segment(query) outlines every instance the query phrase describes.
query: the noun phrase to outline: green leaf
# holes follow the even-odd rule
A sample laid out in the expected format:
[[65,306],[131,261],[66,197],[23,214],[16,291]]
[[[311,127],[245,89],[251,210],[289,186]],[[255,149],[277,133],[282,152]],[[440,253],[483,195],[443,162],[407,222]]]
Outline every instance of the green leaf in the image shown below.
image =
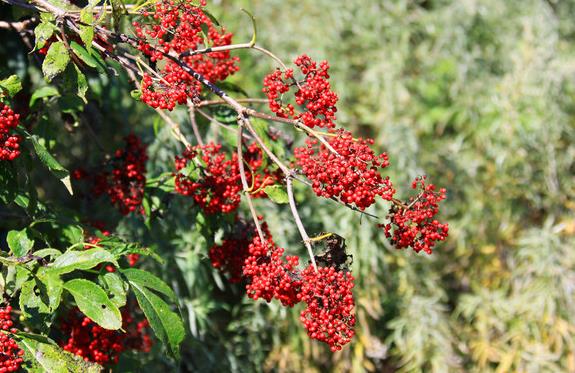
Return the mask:
[[18,345],[25,353],[23,357],[26,363],[26,371],[35,373],[52,372],[83,373],[96,373],[101,372],[103,368],[98,364],[87,362],[81,357],[60,349],[55,342],[44,336],[21,332],[11,335],[16,341]]
[[185,336],[185,331],[183,323],[179,315],[172,311],[168,305],[158,296],[144,287],[140,283],[134,282],[129,283],[135,295],[139,305],[158,339],[167,347],[170,354],[177,359],[179,359],[179,347]]
[[48,97],[59,96],[59,92],[58,91],[55,87],[51,86],[46,86],[41,88],[40,88],[35,91],[34,92],[31,97],[29,105],[33,106],[35,102],[39,99]]
[[73,191],[71,185],[69,172],[62,166],[58,162],[48,151],[44,146],[39,143],[37,136],[31,135],[27,133],[28,137],[27,139],[31,142],[37,155],[40,160],[65,186],[70,194],[73,195]]
[[17,75],[12,75],[6,79],[0,80],[0,88],[1,94],[7,93],[9,97],[13,97],[22,89],[22,85],[20,79]]
[[48,331],[55,311],[59,307],[63,288],[63,283],[59,276],[50,273],[42,268],[37,277],[23,283],[21,289],[19,301],[20,309],[24,317],[28,319],[32,319],[35,324],[41,324],[44,331]]
[[202,9],[202,13],[204,13],[215,25],[220,26],[221,26],[219,22],[216,18],[216,17],[211,14],[206,8]]
[[34,244],[34,240],[30,238],[28,229],[24,229],[19,231],[14,230],[8,232],[7,236],[7,240],[8,246],[13,254],[17,257],[21,257],[25,255],[33,248]]
[[144,287],[157,291],[167,296],[172,302],[176,302],[176,296],[172,289],[163,281],[159,278],[152,274],[146,271],[134,268],[129,268],[121,270],[122,274],[126,277],[131,284],[137,284]]
[[58,41],[51,44],[46,56],[42,65],[42,70],[47,81],[50,81],[56,76],[64,71],[70,60],[69,54],[63,42]]
[[108,262],[112,263],[117,267],[117,262],[113,254],[101,248],[93,248],[93,249],[78,251],[67,251],[56,259],[51,266],[49,266],[51,272],[58,274],[63,274],[71,272],[75,270],[86,270],[94,267],[101,263]]
[[117,272],[107,272],[99,276],[99,282],[111,297],[110,299],[118,308],[122,307],[126,304],[127,296],[127,289],[128,287]]
[[72,244],[78,244],[84,240],[84,232],[82,227],[78,225],[72,224],[68,224],[70,225],[66,225],[61,228],[61,233],[67,240],[69,242]]
[[51,37],[56,29],[57,29],[55,25],[49,22],[42,22],[34,29],[35,39],[35,43],[36,49],[40,49],[44,47],[46,43]]
[[40,15],[40,20],[43,22],[51,22],[55,20],[55,16],[51,13],[47,12],[41,12]]
[[109,236],[111,237],[102,237],[102,240],[97,244],[100,246],[105,248],[112,254],[117,258],[119,258],[129,254],[137,254],[151,257],[160,263],[164,262],[163,258],[161,257],[154,251],[149,248],[142,248],[136,244],[132,244],[126,243],[116,237]]
[[273,202],[280,204],[285,204],[289,202],[289,200],[287,192],[281,185],[271,185],[273,186],[268,186],[264,188],[264,191]]
[[103,328],[111,330],[116,330],[121,328],[122,324],[122,318],[119,310],[114,303],[111,302],[106,293],[100,286],[90,281],[82,279],[75,279],[69,281],[64,284],[64,289],[71,293],[80,311],[85,315]]
[[75,41],[70,42],[70,46],[74,53],[87,65],[94,68],[98,67],[99,63],[84,47]]
[[137,89],[130,91],[130,93],[131,97],[137,100],[140,100],[142,95],[142,94],[141,90]]
[[80,13],[80,21],[86,25],[79,25],[80,30],[79,35],[88,53],[92,53],[92,42],[94,38],[94,31],[93,22],[94,24],[93,6],[86,6]]

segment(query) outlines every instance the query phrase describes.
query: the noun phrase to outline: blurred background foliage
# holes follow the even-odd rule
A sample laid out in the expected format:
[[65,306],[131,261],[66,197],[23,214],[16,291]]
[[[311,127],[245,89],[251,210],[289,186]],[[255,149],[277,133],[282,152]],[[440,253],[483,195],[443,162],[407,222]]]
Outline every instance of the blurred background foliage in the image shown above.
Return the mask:
[[[186,200],[176,197],[163,199],[164,209],[148,230],[139,217],[122,218],[109,209],[92,210],[90,202],[70,202],[71,206],[116,228],[119,233],[154,247],[168,260],[160,273],[176,287],[190,334],[184,347],[181,371],[243,371],[316,372],[324,371],[503,372],[575,371],[575,0],[297,0],[212,0],[210,9],[235,37],[236,42],[248,41],[251,36],[250,20],[238,10],[244,6],[258,18],[258,42],[288,62],[301,53],[330,61],[333,86],[340,96],[338,123],[357,133],[375,138],[378,149],[390,153],[392,178],[399,190],[407,191],[411,178],[425,173],[432,182],[449,190],[441,217],[450,223],[450,238],[430,256],[392,249],[373,221],[327,201],[315,199],[307,189],[298,190],[302,216],[312,235],[327,230],[345,236],[353,261],[358,322],[357,335],[352,344],[336,355],[308,338],[299,323],[299,308],[288,310],[276,304],[255,303],[243,296],[242,287],[231,285],[210,267],[207,250],[233,222],[217,222],[203,216]],[[92,100],[80,118],[67,118],[80,129],[91,121],[97,135],[114,134],[114,141],[102,145],[111,151],[130,130],[141,134],[149,145],[149,175],[172,170],[173,153],[181,150],[159,118],[126,95],[130,85],[126,78],[91,77]],[[263,76],[276,67],[271,60],[255,53],[241,52],[241,71],[231,80],[253,96],[260,96]],[[257,202],[278,242],[294,253],[303,248],[287,211],[268,202]],[[95,143],[81,139],[87,131],[71,130],[73,142],[60,152],[70,154],[71,165],[88,164],[101,157]],[[0,48],[4,67],[21,70],[25,52],[11,52],[10,40]],[[184,111],[174,113],[188,136],[191,132]],[[28,69],[29,85],[43,84],[32,69]],[[177,369],[159,358],[145,364]],[[39,193],[60,194],[56,187],[45,186]],[[384,216],[386,207],[383,203],[369,211]],[[126,372],[133,361],[123,361]]]

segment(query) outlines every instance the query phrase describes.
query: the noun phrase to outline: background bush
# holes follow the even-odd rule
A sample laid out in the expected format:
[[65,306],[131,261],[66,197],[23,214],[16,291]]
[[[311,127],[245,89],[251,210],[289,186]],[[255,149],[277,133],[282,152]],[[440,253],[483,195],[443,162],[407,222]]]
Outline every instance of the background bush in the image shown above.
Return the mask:
[[[191,204],[168,201],[166,210],[148,231],[139,217],[122,218],[110,208],[93,212],[87,203],[69,200],[57,181],[36,175],[39,195],[48,195],[114,227],[125,237],[139,240],[159,251],[168,261],[159,273],[176,288],[190,334],[183,348],[182,371],[394,371],[575,371],[575,36],[575,1],[509,0],[372,1],[368,0],[275,0],[241,1],[211,1],[211,9],[239,42],[250,40],[250,20],[238,11],[242,6],[251,10],[258,20],[258,42],[287,61],[304,52],[315,58],[330,60],[333,86],[340,96],[338,119],[342,126],[376,138],[376,146],[390,153],[394,181],[407,185],[416,174],[427,174],[432,181],[449,189],[442,216],[450,223],[450,238],[430,256],[396,251],[366,218],[324,200],[309,198],[300,210],[310,234],[329,231],[343,235],[354,258],[355,292],[358,318],[357,337],[343,352],[334,354],[308,339],[298,322],[299,311],[247,300],[239,286],[231,285],[211,268],[207,254],[211,227]],[[69,168],[101,159],[101,153],[76,126],[92,123],[95,133],[112,137],[119,142],[102,144],[110,152],[120,143],[121,137],[132,131],[142,135],[149,145],[149,173],[171,171],[173,155],[181,150],[157,116],[126,94],[131,88],[126,76],[113,79],[95,76],[90,81],[94,102],[84,110],[84,118],[69,118],[55,105],[51,113],[63,126],[70,125],[71,136],[57,133],[61,159],[70,159]],[[27,49],[1,31],[0,66],[26,76],[26,85],[44,85],[38,71],[25,65]],[[262,77],[275,66],[265,57],[241,51],[241,72],[231,79],[252,95],[260,94]],[[267,219],[280,244],[289,248],[302,247],[284,207]],[[169,362],[152,355],[147,366],[177,369]],[[80,146],[90,146],[90,159],[75,158]],[[8,230],[16,221],[2,217],[2,226]],[[190,132],[184,110],[180,114],[184,131]],[[382,215],[384,208],[369,210]],[[57,132],[46,123],[44,130]]]

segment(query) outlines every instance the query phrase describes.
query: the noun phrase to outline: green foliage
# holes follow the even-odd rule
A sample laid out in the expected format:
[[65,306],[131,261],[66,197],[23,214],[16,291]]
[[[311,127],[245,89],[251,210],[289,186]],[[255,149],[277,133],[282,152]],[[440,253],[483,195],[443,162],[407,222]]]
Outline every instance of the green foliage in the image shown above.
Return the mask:
[[[0,163],[0,217],[7,244],[2,242],[0,292],[19,299],[25,325],[35,332],[45,332],[68,305],[77,305],[107,327],[120,328],[117,310],[133,300],[139,304],[159,340],[172,356],[182,355],[177,364],[162,357],[162,348],[155,348],[145,362],[151,371],[381,371],[442,372],[573,371],[575,323],[572,286],[575,275],[575,178],[575,74],[575,1],[335,0],[273,0],[257,1],[224,1],[209,9],[239,43],[256,36],[248,17],[239,17],[239,6],[246,6],[257,19],[257,42],[287,62],[302,52],[330,62],[331,81],[340,98],[337,122],[363,136],[376,137],[376,147],[389,152],[393,179],[405,187],[416,174],[427,174],[431,181],[448,189],[445,218],[450,224],[450,240],[429,257],[394,250],[368,216],[345,210],[329,201],[310,199],[298,205],[310,236],[329,230],[345,237],[353,262],[358,323],[356,338],[350,347],[334,355],[308,339],[299,325],[299,308],[287,311],[277,305],[244,301],[241,285],[231,285],[211,266],[206,251],[234,225],[199,213],[188,201],[173,195],[173,157],[182,150],[154,112],[137,102],[140,94],[122,72],[114,62],[100,61],[90,44],[97,20],[90,10],[79,13],[84,24],[79,35],[85,46],[71,40],[70,47],[85,69],[72,66],[69,52],[59,40],[52,44],[42,66],[36,65],[27,48],[1,29],[0,70],[4,74],[0,83],[2,95],[31,103],[31,116],[38,121],[26,137],[29,150],[16,164]],[[68,170],[101,162],[121,144],[121,137],[133,131],[150,143],[145,208],[147,217],[122,216],[70,180]],[[31,369],[84,371],[97,368],[63,352],[49,339],[20,333]],[[258,54],[239,51],[242,72],[221,86],[236,97],[261,95],[262,77],[278,65]],[[258,209],[274,209],[266,218],[275,239],[293,255],[302,245],[288,216],[287,206],[256,200]],[[99,248],[84,249],[85,218],[104,221],[117,228],[114,236],[100,237]],[[235,147],[236,133],[212,126],[202,119],[198,126],[208,140],[219,139]],[[44,15],[35,30],[38,49],[55,31],[54,20]],[[208,111],[218,122],[235,125],[236,114],[216,105]],[[268,136],[268,123],[256,122],[256,131],[276,153],[284,149]],[[139,269],[125,267],[123,255],[145,254]],[[191,132],[187,111],[173,112],[187,138]],[[114,27],[121,27],[124,10],[120,1],[112,1]],[[285,193],[279,185],[264,190],[277,203],[286,203]],[[111,274],[99,268],[111,262],[122,269]],[[311,193],[303,188],[295,190],[298,200]],[[81,198],[86,193],[96,201],[96,207]],[[18,98],[20,83],[30,95]],[[387,205],[368,211],[380,215]],[[117,371],[130,371],[129,364],[120,365]],[[200,172],[192,164],[188,172]]]

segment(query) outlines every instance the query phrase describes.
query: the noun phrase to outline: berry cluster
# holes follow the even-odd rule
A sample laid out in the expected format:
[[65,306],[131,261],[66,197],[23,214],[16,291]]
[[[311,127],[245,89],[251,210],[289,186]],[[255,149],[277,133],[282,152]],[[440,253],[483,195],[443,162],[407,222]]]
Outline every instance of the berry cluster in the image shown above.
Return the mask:
[[5,331],[12,333],[16,333],[17,331],[13,326],[13,322],[11,318],[12,307],[9,305],[5,307],[0,307],[0,372],[13,372],[18,371],[23,361],[24,350],[20,349],[14,340]]
[[279,300],[284,306],[293,307],[298,301],[298,295],[301,284],[298,279],[299,275],[297,268],[299,261],[298,256],[286,256],[284,260],[284,249],[276,246],[271,239],[264,243],[257,236],[249,246],[249,255],[244,262],[243,273],[249,281],[246,286],[247,296],[255,300],[261,298],[269,302],[273,299]]
[[[153,61],[163,60],[166,54],[177,54],[181,61],[202,75],[212,83],[224,80],[230,75],[239,70],[237,63],[239,58],[230,56],[230,51],[223,51],[198,54],[189,53],[199,49],[202,45],[206,47],[216,47],[230,45],[233,35],[215,27],[211,19],[205,14],[201,8],[186,0],[160,0],[152,8],[142,12],[145,22],[134,22],[135,33],[139,40],[139,49]],[[149,75],[145,74],[142,83],[142,100],[151,107],[172,110],[176,104],[184,104],[188,98],[194,99],[200,94],[201,84],[185,71],[180,64],[168,59],[160,73],[161,78],[156,81]],[[205,1],[200,5],[205,6]]]
[[181,157],[177,157],[175,162],[177,173],[175,179],[175,189],[177,193],[186,196],[192,196],[197,204],[207,213],[228,213],[235,210],[240,205],[241,178],[236,154],[234,153],[230,159],[222,149],[221,144],[210,143],[203,146],[196,146],[185,151]]
[[[268,302],[276,298],[283,306],[292,307],[301,301],[305,302],[307,306],[300,318],[307,330],[310,337],[328,344],[333,351],[340,350],[344,344],[350,342],[354,334],[355,317],[353,313],[354,304],[352,291],[354,279],[343,264],[335,261],[323,261],[324,267],[319,267],[317,272],[310,266],[302,271],[298,268],[299,260],[298,256],[284,256],[284,249],[277,246],[273,241],[265,223],[262,227],[267,241],[263,243],[252,227],[244,229],[237,239],[231,238],[225,239],[222,245],[212,247],[209,254],[214,267],[231,274],[230,282],[246,281],[247,296],[255,300],[262,299]],[[329,255],[333,260],[337,255]]]
[[19,114],[17,114],[8,106],[0,102],[0,160],[7,160],[12,161],[20,155],[20,145],[21,137],[12,133],[12,130],[18,126],[19,122]]
[[[221,144],[210,143],[203,146],[195,146],[184,151],[181,157],[176,157],[175,164],[177,172],[175,178],[175,189],[177,193],[187,196],[192,196],[197,204],[207,213],[228,213],[237,209],[240,203],[242,187],[237,154],[233,152],[230,158],[223,150]],[[266,197],[263,187],[275,184],[280,178],[279,170],[272,171],[264,162],[263,153],[255,142],[247,146],[244,156],[246,179],[252,183],[251,188],[253,198]]]
[[[126,215],[139,209],[142,212],[141,206],[144,194],[144,188],[146,180],[145,172],[147,158],[146,151],[146,147],[135,134],[131,134],[124,139],[126,144],[125,148],[116,150],[114,157],[110,162],[111,166],[111,171],[104,171],[94,176],[94,194],[97,195],[107,194],[112,204],[116,205],[122,214]],[[74,175],[77,177],[83,175]]]
[[402,206],[394,204],[390,209],[387,217],[391,223],[379,225],[384,228],[386,236],[391,239],[391,242],[399,249],[410,247],[417,252],[423,251],[430,255],[437,241],[444,241],[448,234],[448,224],[442,224],[433,218],[439,212],[438,204],[446,198],[446,190],[442,188],[437,193],[435,186],[431,184],[426,185],[424,176],[414,179],[412,186],[413,190],[419,187],[420,192],[416,197],[412,197]]
[[[247,224],[242,221],[238,221],[233,231],[224,238],[221,245],[214,245],[210,248],[208,253],[212,266],[224,273],[228,274],[229,281],[232,283],[238,283],[242,281],[243,277],[243,269],[245,261],[250,254],[249,247],[252,243],[254,238],[255,230],[254,224]],[[262,223],[262,229],[267,236],[271,236],[266,223]]]
[[67,316],[66,319],[61,321],[60,329],[65,337],[59,344],[65,350],[75,354],[84,358],[84,360],[94,362],[103,365],[117,364],[120,356],[123,351],[130,350],[148,352],[151,350],[152,341],[147,329],[149,325],[147,320],[136,322],[133,316],[127,311],[122,311],[122,317],[123,323],[122,328],[126,332],[108,330],[101,327],[85,316],[77,309],[72,309]]
[[[280,117],[299,120],[308,127],[335,128],[334,122],[338,97],[331,89],[329,81],[329,64],[326,60],[318,64],[305,54],[296,58],[294,64],[299,67],[304,77],[302,81],[295,81],[294,72],[291,68],[284,72],[277,70],[264,78],[264,85],[263,92],[267,94],[270,110]],[[298,88],[295,94],[295,102],[304,108],[304,112],[296,114],[294,106],[290,104],[284,105],[282,98],[294,85]]]
[[294,148],[294,152],[297,164],[301,167],[304,173],[312,182],[312,187],[317,195],[328,198],[339,198],[342,202],[355,205],[362,210],[372,205],[375,201],[375,197],[379,196],[386,200],[392,200],[395,191],[389,178],[381,176],[381,170],[390,164],[386,152],[377,156],[370,147],[373,143],[373,139],[354,139],[349,131],[340,130],[332,132],[333,136],[329,138],[328,142],[337,154],[314,138],[307,139],[305,147]]
[[343,271],[338,271],[333,267],[319,267],[317,272],[309,265],[302,273],[303,278],[299,298],[308,305],[301,313],[300,319],[311,338],[327,343],[333,351],[341,350],[342,346],[350,342],[354,335],[355,317],[353,312],[354,304],[352,289],[354,285],[354,278],[350,273]]

